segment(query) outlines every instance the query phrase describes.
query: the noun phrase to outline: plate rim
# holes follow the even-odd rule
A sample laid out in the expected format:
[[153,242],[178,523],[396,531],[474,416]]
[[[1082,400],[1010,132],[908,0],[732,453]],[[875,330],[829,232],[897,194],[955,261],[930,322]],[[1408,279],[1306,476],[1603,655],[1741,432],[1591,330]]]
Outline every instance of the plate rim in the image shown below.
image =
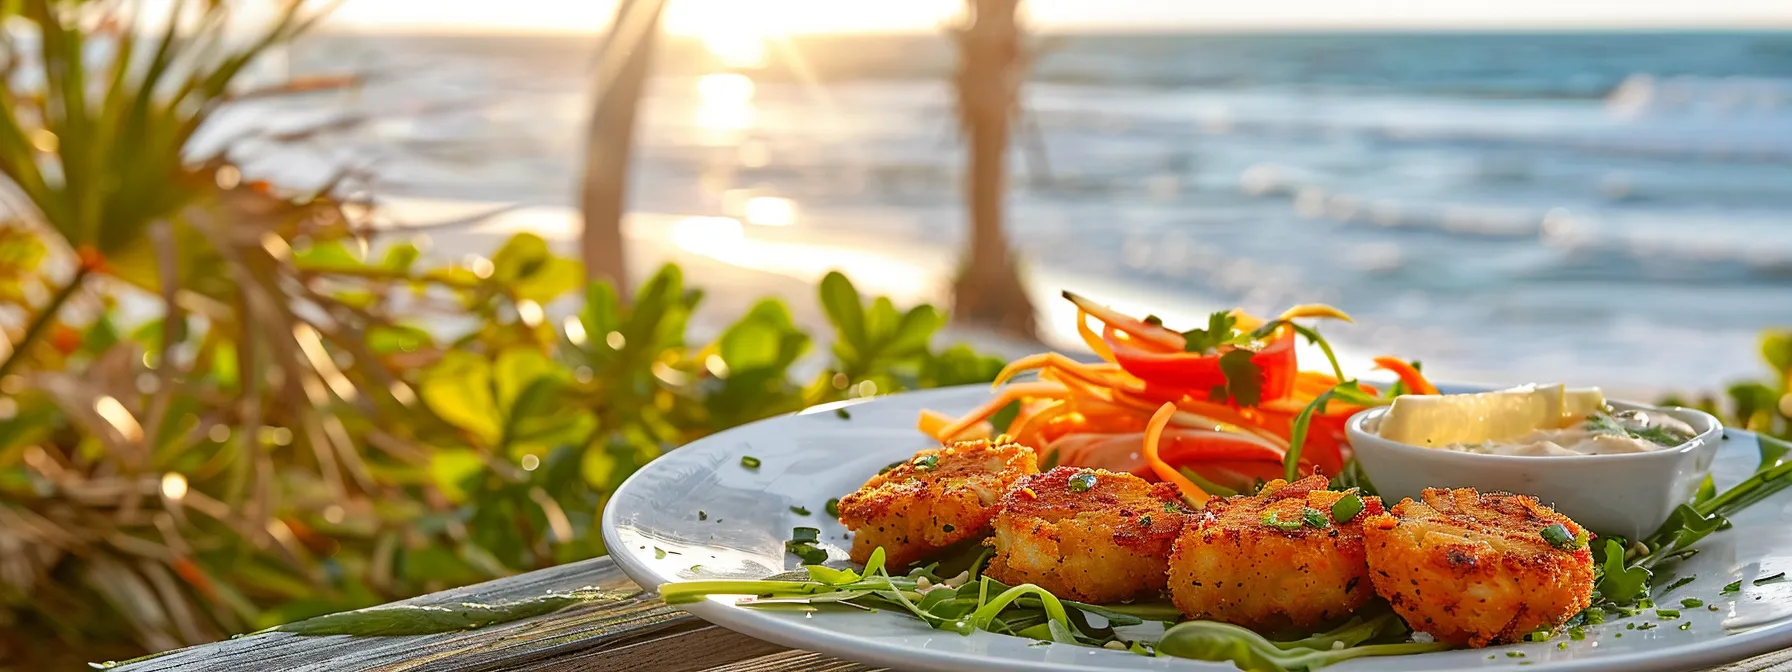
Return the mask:
[[[856,662],[901,669],[1006,670],[1049,670],[1055,672],[1085,672],[1099,667],[1050,661],[1027,661],[944,650],[908,648],[820,628],[794,628],[773,614],[763,613],[708,598],[677,607],[714,625],[794,649],[812,651]],[[1614,670],[1646,672],[1672,672],[1700,669],[1737,662],[1777,650],[1792,648],[1792,617],[1737,634],[1652,650],[1628,652],[1612,656],[1542,663],[1532,668],[1542,672],[1608,672]],[[641,484],[649,470],[671,468],[679,451],[702,445],[737,443],[734,439],[774,423],[790,422],[803,414],[838,406],[830,404],[739,425],[685,444],[644,465],[623,482],[610,497],[601,516],[603,538],[612,560],[644,591],[657,593],[659,586],[677,579],[659,574],[627,547],[617,520],[624,493]],[[986,385],[967,385],[879,396],[849,403],[912,403],[921,398],[956,396],[972,389],[987,389]],[[1236,669],[1231,664],[1189,659],[1173,659],[1175,670]],[[1737,438],[1759,445],[1755,432],[1725,427],[1724,434],[1733,446]],[[1430,654],[1410,654],[1399,658],[1417,661]],[[996,633],[976,632],[968,637],[1002,637]]]

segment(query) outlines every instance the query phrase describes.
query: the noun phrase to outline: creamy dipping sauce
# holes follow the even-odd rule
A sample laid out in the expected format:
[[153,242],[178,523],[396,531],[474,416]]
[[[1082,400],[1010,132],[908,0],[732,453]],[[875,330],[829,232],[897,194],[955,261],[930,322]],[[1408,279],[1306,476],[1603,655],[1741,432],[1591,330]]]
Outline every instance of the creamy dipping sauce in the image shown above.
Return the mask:
[[1483,454],[1521,456],[1566,456],[1640,453],[1668,449],[1684,444],[1697,434],[1692,427],[1679,419],[1659,412],[1627,411],[1609,414],[1602,411],[1591,414],[1573,426],[1560,429],[1539,429],[1515,438],[1470,444],[1458,443],[1440,446],[1441,449]]

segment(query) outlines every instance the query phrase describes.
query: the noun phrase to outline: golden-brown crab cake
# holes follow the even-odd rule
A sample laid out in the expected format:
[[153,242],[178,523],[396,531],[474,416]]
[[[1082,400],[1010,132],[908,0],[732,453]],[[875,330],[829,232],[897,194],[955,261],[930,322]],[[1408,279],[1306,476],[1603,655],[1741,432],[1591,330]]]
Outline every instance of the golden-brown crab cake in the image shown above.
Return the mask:
[[[1368,577],[1362,521],[1383,511],[1379,498],[1329,490],[1326,478],[1316,475],[1291,483],[1279,479],[1267,483],[1257,495],[1210,499],[1203,513],[1186,527],[1176,542],[1169,566],[1169,591],[1176,606],[1191,618],[1219,620],[1266,632],[1289,628],[1309,628],[1346,617],[1375,596]],[[1346,497],[1354,497],[1362,506],[1333,507]]]
[[1001,494],[1018,479],[1038,473],[1037,458],[1033,449],[999,437],[994,442],[987,440],[965,441],[941,448],[920,451],[911,459],[870,479],[863,487],[839,500],[838,507],[840,522],[855,534],[850,555],[853,561],[863,564],[879,546],[885,549],[887,566],[898,570],[949,545],[985,534]]
[[1189,516],[1172,484],[1153,484],[1131,474],[1072,467],[1060,467],[1018,481],[1003,497],[993,523],[995,552],[985,571],[990,577],[1011,585],[1033,583],[1061,597],[1092,603],[1111,603],[1139,597],[1155,597],[1163,592],[1168,549]]
[[1593,563],[1584,528],[1529,496],[1500,493],[1482,495],[1471,489],[1425,489],[1420,501],[1404,500],[1387,514],[1373,517],[1364,524],[1373,586],[1415,630],[1428,633],[1439,641],[1474,647],[1517,641],[1529,632],[1554,628],[1589,605],[1594,578]]

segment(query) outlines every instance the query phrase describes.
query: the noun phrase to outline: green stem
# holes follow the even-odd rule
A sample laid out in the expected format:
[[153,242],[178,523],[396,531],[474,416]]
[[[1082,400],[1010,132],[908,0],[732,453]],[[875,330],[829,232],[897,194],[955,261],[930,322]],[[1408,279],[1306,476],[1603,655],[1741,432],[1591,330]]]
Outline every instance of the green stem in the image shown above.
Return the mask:
[[14,346],[11,352],[4,361],[0,361],[0,379],[4,379],[23,358],[30,348],[48,327],[63,306],[80,287],[91,270],[85,267],[80,267],[65,285],[57,290],[50,301],[28,325],[22,338]]

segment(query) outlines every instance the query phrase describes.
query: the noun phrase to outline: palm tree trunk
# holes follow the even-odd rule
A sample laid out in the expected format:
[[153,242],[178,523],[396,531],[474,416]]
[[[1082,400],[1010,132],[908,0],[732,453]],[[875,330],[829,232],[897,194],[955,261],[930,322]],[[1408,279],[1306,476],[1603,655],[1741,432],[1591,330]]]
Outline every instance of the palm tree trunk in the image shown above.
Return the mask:
[[956,79],[960,118],[969,141],[970,152],[966,175],[966,195],[971,227],[968,255],[954,288],[954,317],[958,320],[1029,338],[1035,335],[1034,310],[1018,277],[1002,228],[1007,186],[1007,156],[1011,123],[1014,119],[1025,60],[1021,30],[1016,16],[1019,0],[968,0],[969,23],[956,32],[961,57]]
[[581,206],[584,222],[580,251],[590,280],[612,282],[620,296],[626,297],[628,280],[621,226],[625,207],[636,114],[660,31],[659,22],[666,0],[622,0],[618,3],[612,26],[596,60],[593,110],[589,122],[584,179],[581,190]]

